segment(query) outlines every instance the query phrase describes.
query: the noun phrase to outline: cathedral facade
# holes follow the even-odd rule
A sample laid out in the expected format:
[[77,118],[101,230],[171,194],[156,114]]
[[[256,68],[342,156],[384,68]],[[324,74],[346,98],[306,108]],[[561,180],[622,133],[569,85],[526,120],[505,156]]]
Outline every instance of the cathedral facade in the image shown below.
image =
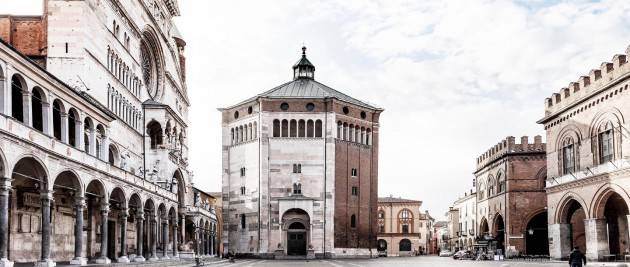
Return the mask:
[[291,256],[312,258],[337,257],[367,257],[376,255],[377,221],[378,144],[379,118],[382,109],[344,94],[316,81],[314,77],[315,67],[307,58],[304,47],[302,57],[293,67],[293,80],[232,106],[220,109],[222,113],[223,157],[223,251],[269,258],[280,258]]
[[0,16],[0,196],[0,266],[11,266],[16,262],[35,262],[37,266],[54,266],[58,261],[81,265],[91,262],[101,263],[157,260],[215,253],[216,215],[201,191],[193,187],[192,174],[188,168],[188,147],[187,136],[189,103],[185,78],[184,42],[171,19],[179,14],[177,0],[141,0],[131,1],[97,0],[65,1],[45,0],[43,16]]

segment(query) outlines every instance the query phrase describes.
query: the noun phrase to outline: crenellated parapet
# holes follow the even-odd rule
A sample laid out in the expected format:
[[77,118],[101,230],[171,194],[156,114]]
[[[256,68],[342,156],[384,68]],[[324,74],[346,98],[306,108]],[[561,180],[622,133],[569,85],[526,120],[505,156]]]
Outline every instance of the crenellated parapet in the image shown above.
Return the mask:
[[587,76],[580,76],[577,81],[570,82],[567,87],[562,88],[556,93],[545,99],[545,118],[557,112],[602,89],[622,78],[626,76],[630,73],[630,64],[628,64],[628,56],[630,56],[630,45],[626,50],[625,54],[618,54],[612,57],[612,62],[603,62],[598,69],[594,69],[589,72]]
[[507,154],[514,153],[542,152],[546,151],[546,144],[542,142],[542,137],[539,135],[535,135],[533,143],[529,142],[529,136],[521,136],[521,143],[516,143],[515,137],[509,136],[502,140],[482,154],[477,158],[476,163],[477,170],[481,169],[489,163],[497,159],[502,157]]

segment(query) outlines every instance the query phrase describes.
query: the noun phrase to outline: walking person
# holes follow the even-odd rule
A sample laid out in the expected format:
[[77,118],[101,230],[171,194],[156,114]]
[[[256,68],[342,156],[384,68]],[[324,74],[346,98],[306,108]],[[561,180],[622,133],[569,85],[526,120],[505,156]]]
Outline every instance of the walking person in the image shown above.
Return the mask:
[[569,259],[569,263],[570,267],[581,267],[586,265],[586,258],[584,254],[578,249],[580,248],[576,246],[571,253]]

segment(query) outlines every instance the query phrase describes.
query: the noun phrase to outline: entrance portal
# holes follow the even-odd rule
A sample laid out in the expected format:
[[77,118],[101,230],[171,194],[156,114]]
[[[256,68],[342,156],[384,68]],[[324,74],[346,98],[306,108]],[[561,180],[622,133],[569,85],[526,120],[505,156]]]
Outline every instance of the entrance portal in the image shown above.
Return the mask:
[[547,212],[541,212],[535,216],[528,222],[526,230],[526,254],[531,255],[549,255],[548,227],[547,220]]
[[286,239],[286,254],[290,256],[307,256],[307,247],[310,242],[309,234],[310,226],[310,217],[303,209],[290,209],[283,214],[282,219],[284,235]]
[[302,223],[298,222],[293,222],[289,227],[287,234],[287,254],[293,256],[306,255],[306,231],[305,227]]
[[494,223],[494,235],[497,242],[496,250],[501,250],[501,254],[505,253],[504,243],[505,245],[505,227],[503,219],[501,215],[497,215],[497,216]]

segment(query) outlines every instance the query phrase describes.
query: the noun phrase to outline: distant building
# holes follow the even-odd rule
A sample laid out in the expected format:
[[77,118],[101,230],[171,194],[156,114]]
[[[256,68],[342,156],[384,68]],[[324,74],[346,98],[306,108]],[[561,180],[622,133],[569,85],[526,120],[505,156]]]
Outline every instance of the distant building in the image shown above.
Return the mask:
[[476,213],[478,225],[477,242],[487,243],[489,249],[502,252],[506,256],[517,254],[542,255],[548,255],[547,224],[540,221],[547,216],[545,191],[546,169],[546,144],[542,142],[542,136],[534,136],[534,142],[529,142],[528,136],[522,136],[520,144],[516,143],[514,137],[509,136],[491,148],[476,159],[475,181],[476,185],[477,208]]
[[545,100],[544,118],[538,121],[546,129],[547,151],[547,175],[546,188],[548,203],[549,238],[551,257],[557,259],[567,257],[574,246],[580,247],[589,259],[594,260],[608,259],[614,257],[623,259],[630,249],[628,214],[630,201],[630,144],[628,136],[630,109],[629,83],[630,66],[628,62],[629,48],[624,53],[613,55],[611,62],[604,62]]
[[438,221],[434,223],[434,235],[432,243],[433,248],[433,252],[434,250],[436,255],[440,251],[446,249],[448,249],[448,241],[449,237],[448,232],[448,222],[446,221]]
[[420,248],[419,250],[420,254],[435,254],[436,252],[432,250],[431,242],[434,234],[433,231],[434,218],[432,218],[427,209],[424,213],[420,213],[418,218],[419,226],[419,232]]
[[378,228],[378,251],[386,251],[388,256],[408,256],[421,252],[425,244],[420,243],[420,229],[421,225],[417,219],[420,218],[420,207],[423,201],[389,197],[380,197],[378,200],[378,214],[377,218]]
[[460,225],[459,218],[459,210],[452,207],[451,206],[446,214],[447,218],[447,239],[445,240],[447,244],[447,248],[451,250],[455,250],[459,249],[459,242],[458,244],[459,238]]
[[223,254],[223,245],[222,241],[223,231],[222,206],[223,206],[222,197],[222,192],[209,192],[208,194],[213,197],[213,203],[210,203],[214,209],[216,216],[217,220],[216,233],[216,243],[215,250],[221,257]]
[[458,210],[458,226],[459,230],[456,234],[456,238],[455,247],[458,249],[472,249],[477,235],[476,218],[476,200],[477,202],[476,193],[472,192],[467,192],[464,196],[456,200],[453,205],[454,209]]
[[305,46],[300,59],[293,67],[293,80],[231,106],[222,109],[223,151],[223,242],[224,250],[261,257],[305,256],[310,257],[375,257],[377,229],[376,225],[378,169],[379,118],[383,109],[349,96],[316,81],[314,77],[315,67],[307,58]]

